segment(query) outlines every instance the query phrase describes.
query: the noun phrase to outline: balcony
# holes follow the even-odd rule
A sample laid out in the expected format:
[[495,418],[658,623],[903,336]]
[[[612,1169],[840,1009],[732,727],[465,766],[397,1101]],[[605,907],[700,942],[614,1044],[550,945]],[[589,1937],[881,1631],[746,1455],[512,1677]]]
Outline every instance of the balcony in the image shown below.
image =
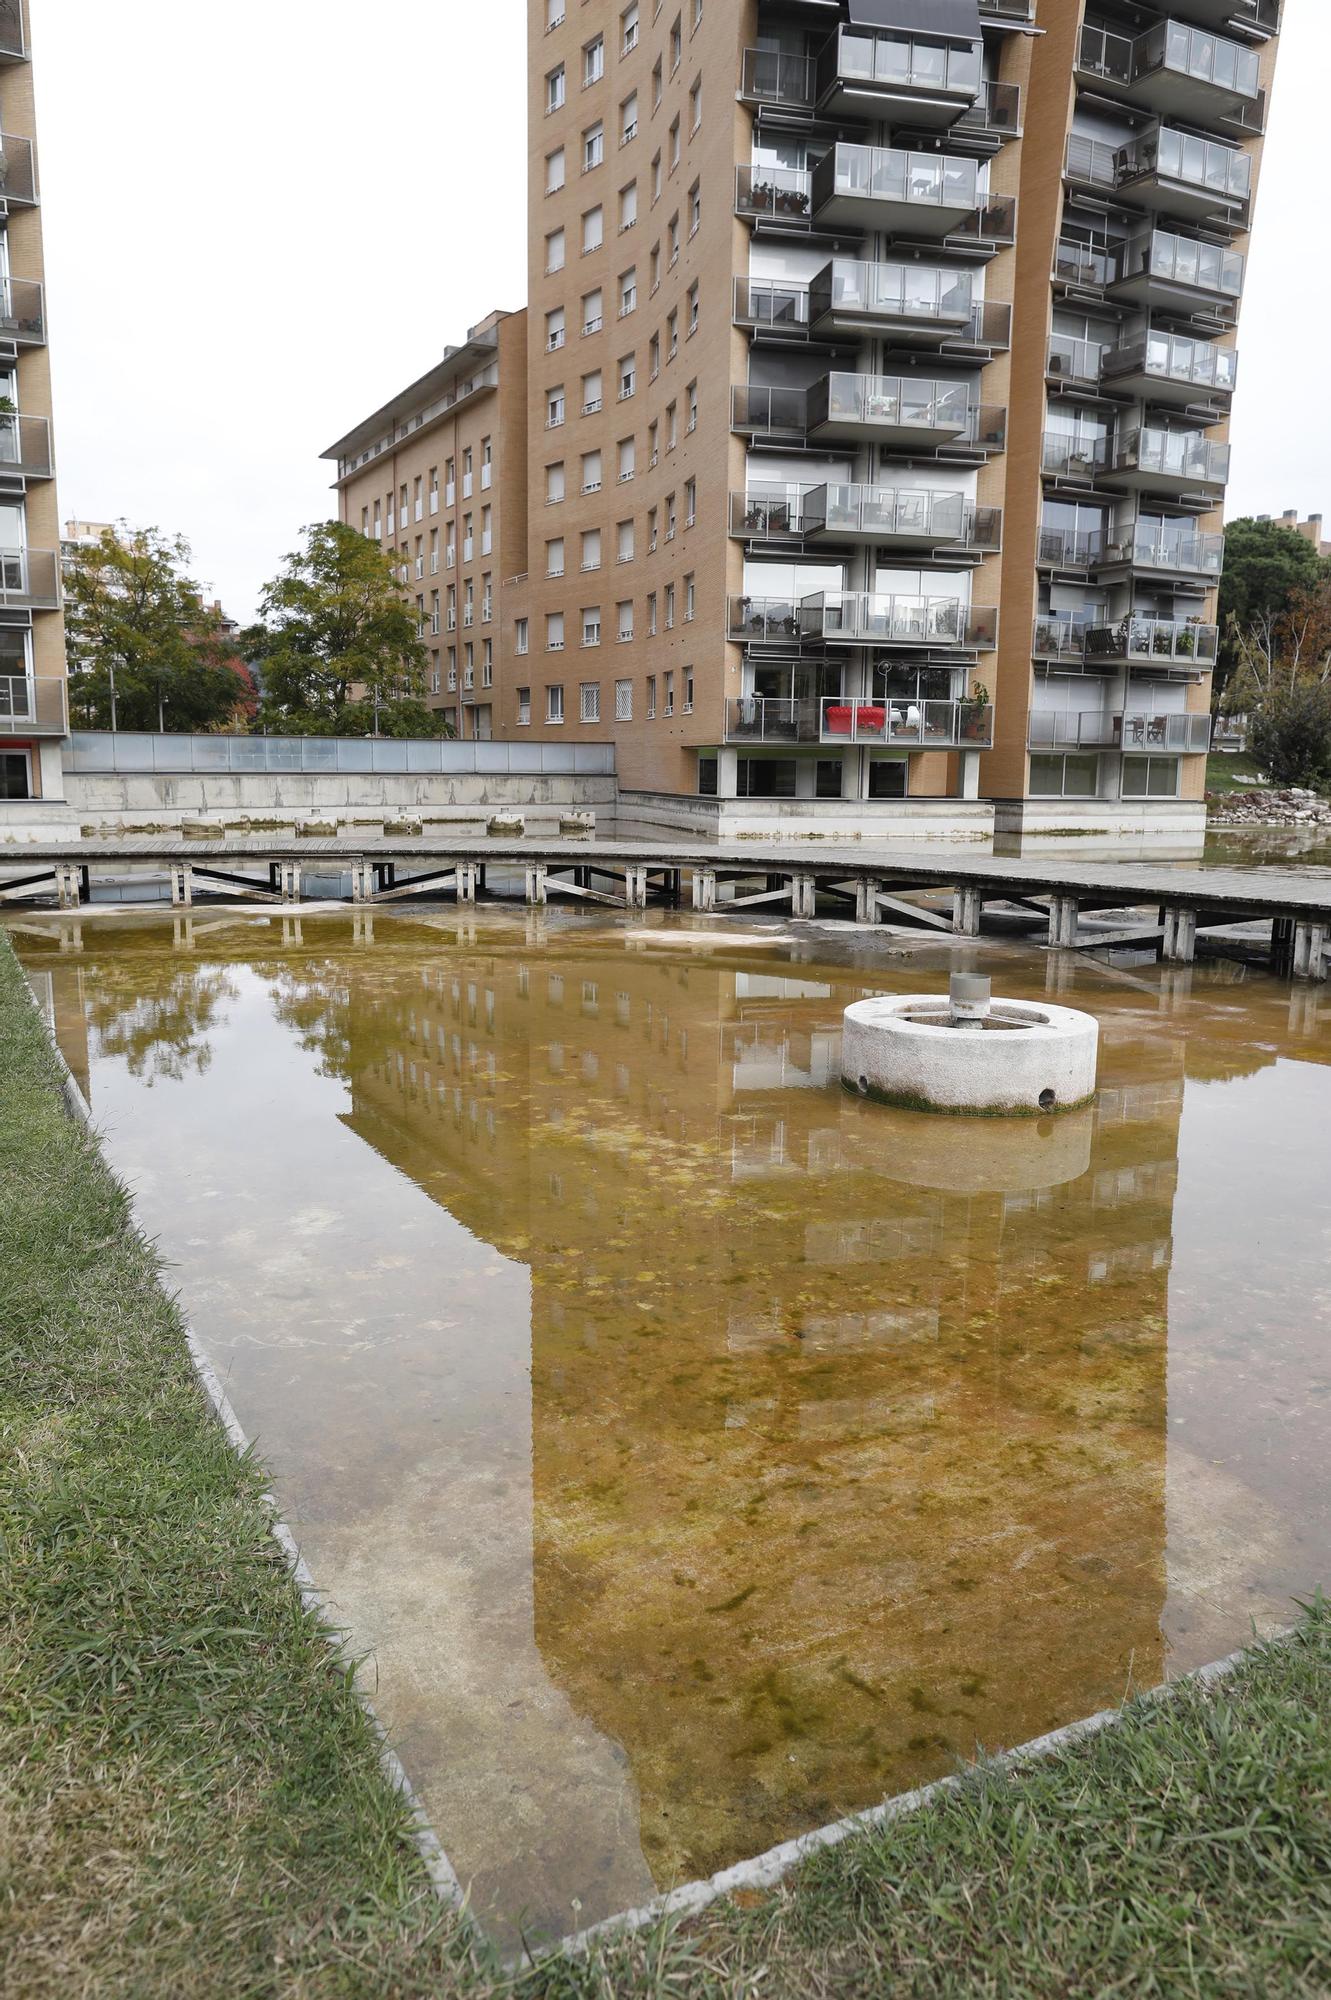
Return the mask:
[[1100,373],[1105,388],[1155,403],[1186,405],[1232,395],[1236,384],[1238,359],[1236,351],[1207,340],[1150,329],[1145,334],[1103,353]]
[[1138,106],[1203,124],[1250,118],[1260,102],[1259,57],[1251,46],[1171,18],[1135,38],[1088,26],[1082,28],[1078,64],[1080,72],[1105,90]]
[[0,62],[6,63],[27,60],[28,56],[21,0],[0,0]]
[[1047,568],[1084,571],[1096,568],[1105,557],[1106,539],[1102,529],[1077,530],[1041,526],[1037,536],[1037,565]]
[[3,132],[0,136],[0,198],[10,209],[36,206],[38,199],[33,145],[29,139]]
[[24,346],[39,346],[45,344],[44,299],[43,286],[38,282],[16,278],[0,278],[0,338],[6,338]]
[[956,123],[953,137],[988,151],[994,150],[1006,140],[1020,136],[1021,130],[1019,86],[985,81],[973,104]]
[[805,111],[812,111],[815,90],[814,65],[810,58],[747,47],[742,54],[740,96],[745,103],[755,106],[772,106]]
[[1069,182],[1112,193],[1118,203],[1188,220],[1233,225],[1240,222],[1252,189],[1252,157],[1229,145],[1160,126],[1125,146],[1115,147],[1074,134],[1068,138],[1064,173]]
[[48,676],[0,675],[0,733],[28,736],[65,736],[68,732],[66,685],[63,677]]
[[801,636],[826,643],[859,646],[957,647],[972,650],[991,650],[997,645],[997,608],[973,606],[961,598],[909,596],[868,592],[836,591],[815,593],[801,599],[798,610]]
[[918,129],[945,129],[973,106],[983,86],[982,51],[978,43],[916,40],[907,33],[841,26],[822,47],[816,61],[816,97],[820,113],[837,118],[906,123]]
[[1175,314],[1205,314],[1226,327],[1234,322],[1243,285],[1244,259],[1241,254],[1217,244],[1156,229],[1132,238],[1124,247],[1118,271],[1109,281],[1110,291],[1116,300],[1130,300],[1144,308]]
[[1057,283],[1076,291],[1089,291],[1101,294],[1121,273],[1121,246],[1096,245],[1071,238],[1060,238],[1055,245],[1053,276]]
[[846,484],[825,484],[806,490],[800,503],[803,532],[810,538],[921,550],[948,547],[985,553],[997,551],[1001,544],[1002,509],[975,506],[961,493]]
[[1084,485],[1096,485],[1110,462],[1110,450],[1107,438],[1047,432],[1042,437],[1041,470],[1045,475],[1063,482]]
[[48,478],[52,476],[49,420],[44,416],[0,415],[0,481],[15,474],[30,478]]
[[812,214],[812,175],[806,170],[742,164],[737,170],[736,193],[736,212],[741,218],[807,230]]
[[807,434],[810,441],[874,442],[893,450],[966,449],[982,454],[1003,448],[1007,414],[1001,409],[973,404],[967,385],[907,377],[901,378],[832,373],[807,391]]
[[1264,35],[1274,34],[1279,30],[1282,0],[1175,0],[1175,14],[1211,29],[1240,28]]
[[1088,660],[1153,666],[1202,672],[1214,668],[1218,654],[1218,627],[1195,620],[1181,621],[1133,614],[1112,625],[1087,625],[1085,629],[1085,652]]
[[1045,375],[1052,382],[1093,388],[1099,385],[1105,348],[1103,342],[1054,333],[1049,339]]
[[775,442],[802,444],[805,440],[810,392],[800,388],[776,387],[740,384],[732,387],[732,427],[735,431]]
[[842,696],[801,699],[750,695],[731,699],[727,704],[726,740],[730,742],[762,742],[849,745],[862,743],[918,749],[987,748],[992,746],[993,710],[990,704],[970,700],[910,702],[884,699],[854,701]]
[[764,336],[807,340],[810,332],[810,293],[804,283],[750,279],[738,276],[735,280],[734,319],[736,324]]
[[59,561],[55,551],[0,548],[0,606],[11,609],[51,610],[59,607]]
[[927,237],[943,238],[972,221],[981,203],[977,162],[961,157],[840,143],[819,162],[812,175],[813,208],[820,224]]
[[1035,0],[978,0],[979,10],[982,16],[1000,22],[1027,25],[1035,21]]
[[1224,533],[1195,532],[1163,538],[1151,532],[1139,532],[1125,545],[1113,544],[1106,554],[1109,562],[1126,562],[1134,569],[1173,575],[1186,575],[1209,581],[1218,580],[1223,567]]
[[1032,750],[1087,748],[1172,751],[1187,754],[1205,754],[1210,748],[1211,721],[1209,714],[1089,711],[1084,713],[1036,709],[1030,713],[1027,746]]
[[1106,477],[1107,483],[1134,491],[1174,494],[1182,490],[1221,494],[1229,476],[1230,450],[1228,444],[1212,440],[1199,432],[1174,432],[1153,428],[1131,430],[1116,443]]
[[910,264],[870,263],[836,257],[811,279],[809,290],[809,320],[817,334],[881,335],[913,341],[928,341],[958,334],[970,326],[976,302],[970,273]]
[[800,539],[804,531],[803,497],[806,489],[795,485],[750,492],[732,492],[729,497],[729,523],[731,536],[738,539],[786,542]]

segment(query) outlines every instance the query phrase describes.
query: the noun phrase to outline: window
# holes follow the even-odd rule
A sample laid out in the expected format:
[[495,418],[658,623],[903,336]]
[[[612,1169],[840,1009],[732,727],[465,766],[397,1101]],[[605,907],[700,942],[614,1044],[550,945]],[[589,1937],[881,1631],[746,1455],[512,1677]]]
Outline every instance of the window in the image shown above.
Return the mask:
[[429,501],[429,510],[432,514],[438,512],[439,504],[439,480],[437,467],[432,467],[429,472],[428,479]]
[[701,121],[701,111],[702,81],[700,76],[690,88],[689,96],[690,128],[691,133],[696,132],[699,128]]
[[636,268],[632,267],[620,275],[619,282],[619,314],[621,318],[632,312],[636,306]]
[[462,684],[464,689],[472,689],[475,683],[474,660],[474,642],[467,642],[463,649],[463,679]]
[[456,558],[456,546],[451,525],[447,533],[445,547],[445,567],[450,569],[455,566]]
[[417,475],[413,483],[413,519],[419,521],[423,519],[424,511],[423,478]]
[[529,650],[529,619],[524,616],[515,620],[514,635],[514,650],[517,655],[526,655]]
[[684,675],[683,698],[683,712],[692,713],[694,702],[694,677],[692,669],[685,669]]
[[670,55],[670,65],[672,73],[678,66],[682,57],[682,24],[681,17],[677,15],[671,27],[669,43]]
[[678,314],[676,310],[672,310],[667,317],[666,327],[667,333],[667,360],[673,360],[677,354],[678,346]]
[[686,391],[686,407],[687,411],[686,434],[691,433],[696,429],[698,420],[698,388],[696,380],[688,384]]
[[482,556],[490,555],[493,551],[492,506],[487,504],[482,507],[481,518],[481,543],[480,552]]
[[684,617],[686,622],[693,620],[696,606],[696,578],[694,573],[687,573],[683,579],[684,591]]
[[668,171],[672,172],[679,166],[681,150],[681,127],[680,120],[677,115],[671,122],[668,132]]
[[553,274],[564,268],[565,260],[565,231],[560,228],[547,233],[545,240],[545,274]]
[[560,64],[545,76],[545,100],[547,115],[562,108],[565,101],[566,89],[565,70],[564,65]]
[[565,541],[561,537],[547,540],[545,547],[546,551],[546,575],[553,578],[562,577],[565,569]]
[[597,723],[600,719],[600,683],[582,683],[579,690],[580,696],[580,720],[584,723]]
[[530,687],[518,687],[516,691],[517,707],[517,722],[519,726],[529,726],[531,721],[531,692]]
[[554,724],[564,722],[564,690],[562,684],[558,685],[546,685],[546,722]]
[[622,401],[632,396],[635,392],[636,380],[636,357],[632,354],[620,358],[618,365],[618,398]]
[[601,530],[597,528],[583,531],[581,537],[580,567],[582,571],[593,571],[601,567]]
[[657,631],[657,595],[654,591],[647,596],[647,615],[648,623],[647,628],[649,636],[654,636]]
[[707,756],[699,754],[697,767],[698,777],[697,791],[700,796],[716,797],[718,790],[718,760],[715,755]]
[[665,507],[665,539],[668,541],[674,538],[676,530],[676,495],[672,492],[666,496]]
[[673,670],[667,670],[663,677],[663,714],[668,717],[674,714],[674,682],[675,678]]
[[619,722],[631,720],[633,712],[632,693],[632,680],[623,679],[615,682],[615,720]]
[[563,24],[565,16],[565,0],[546,0],[546,26],[548,32]]
[[621,40],[621,53],[626,57],[637,47],[639,36],[639,7],[638,0],[631,0],[631,4],[624,9],[620,16]]
[[1179,788],[1180,760],[1174,757],[1124,755],[1122,759],[1121,794],[1124,799],[1154,797],[1174,798],[1178,796]]
[[648,510],[647,518],[648,548],[648,554],[655,552],[657,545],[658,517],[658,511],[655,506]]
[[632,600],[618,602],[616,609],[617,615],[616,629],[617,641],[621,643],[631,641],[634,635],[634,609]]
[[679,217],[677,212],[669,218],[666,237],[668,267],[672,267],[678,258],[680,246]]
[[462,621],[464,628],[472,626],[474,622],[474,612],[475,608],[474,587],[473,581],[469,579],[464,582],[463,611]]
[[603,323],[603,294],[599,287],[585,295],[581,301],[582,331],[584,336],[589,336],[599,331]]
[[583,493],[592,493],[600,490],[602,483],[602,457],[599,448],[581,455],[581,484]]
[[546,155],[545,165],[546,169],[545,188],[546,194],[552,194],[564,188],[566,175],[565,158],[565,150],[561,145]]
[[690,478],[685,484],[684,491],[685,513],[685,526],[689,527],[693,526],[696,518],[696,479]]
[[581,614],[582,646],[587,647],[599,646],[601,642],[601,620],[599,607],[584,607]]
[[653,157],[651,164],[651,199],[653,204],[659,199],[662,191],[662,164],[659,150]]
[[1093,754],[1078,753],[1065,755],[1033,755],[1030,760],[1030,792],[1032,796],[1094,797],[1098,795],[1100,758]]
[[456,647],[450,646],[447,650],[447,665],[446,686],[448,691],[452,692],[457,690],[457,664]]
[[565,465],[560,461],[546,466],[546,504],[562,502],[565,496]]
[[546,391],[546,429],[561,426],[565,420],[565,398],[563,385],[561,384]]
[[562,306],[548,311],[545,317],[546,338],[545,343],[547,352],[558,351],[565,343],[565,312]]
[[690,189],[688,198],[689,230],[690,237],[696,234],[700,226],[701,218],[701,199],[700,182],[695,180]]
[[604,159],[604,128],[602,122],[598,121],[582,133],[583,154],[582,169],[584,173],[591,171],[602,164]]
[[456,585],[448,585],[446,593],[446,617],[445,621],[446,629],[451,632],[456,629],[457,621],[456,594]]
[[425,564],[423,538],[418,535],[415,539],[414,566],[414,576],[418,581],[425,575]]
[[635,225],[637,220],[637,184],[634,180],[621,189],[619,197],[619,229],[622,233]]
[[638,128],[638,94],[634,90],[621,103],[619,109],[621,146],[629,144],[636,136]]
[[546,650],[563,650],[565,641],[564,626],[564,616],[562,612],[553,612],[546,615]]
[[666,439],[665,448],[667,452],[674,450],[677,444],[677,404],[673,401],[666,407],[665,418]]
[[654,381],[658,376],[660,369],[660,342],[659,335],[653,333],[649,342],[649,381]]
[[652,104],[654,112],[661,105],[663,92],[663,64],[659,57],[652,70]]
[[654,719],[656,715],[656,694],[657,684],[655,675],[649,675],[646,679],[646,711],[648,719]]
[[604,37],[599,35],[583,47],[583,86],[589,87],[599,81],[604,74],[605,62]]
[[617,448],[617,479],[621,483],[631,480],[635,474],[636,440],[631,437],[619,441]]
[[703,11],[703,0],[693,0],[692,11],[692,26],[695,31],[700,24]]
[[661,252],[659,243],[653,245],[650,254],[650,287],[652,294],[659,288],[661,277]]
[[492,483],[493,451],[491,438],[487,436],[482,438],[481,445],[481,473],[480,482],[482,490],[488,490]]
[[664,624],[667,631],[672,630],[675,622],[675,586],[672,582],[666,584],[664,591]]
[[445,474],[445,507],[452,507],[455,499],[455,461],[451,457],[446,461]]
[[490,688],[493,684],[493,641],[487,638],[482,641],[482,688]]
[[633,519],[618,522],[616,530],[616,558],[618,562],[628,562],[634,559],[635,526]]
[[381,539],[383,534],[381,504],[377,499],[374,504],[373,532],[375,539]]
[[593,368],[590,374],[582,376],[582,413],[584,417],[594,416],[601,406],[601,372],[599,368]]
[[697,329],[699,322],[699,285],[696,280],[689,288],[686,296],[688,310],[687,335],[691,336]]
[[436,526],[430,533],[429,558],[430,573],[433,575],[438,574],[440,546],[439,530]]
[[582,252],[587,254],[600,248],[603,240],[603,210],[599,205],[582,214]]

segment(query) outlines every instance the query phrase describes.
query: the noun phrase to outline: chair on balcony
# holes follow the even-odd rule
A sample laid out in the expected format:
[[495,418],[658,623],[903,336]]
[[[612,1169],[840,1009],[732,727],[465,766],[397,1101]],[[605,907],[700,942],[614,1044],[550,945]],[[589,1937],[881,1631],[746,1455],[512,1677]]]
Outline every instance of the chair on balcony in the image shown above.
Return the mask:
[[1166,743],[1167,729],[1167,719],[1163,717],[1152,717],[1147,720],[1146,727],[1146,740],[1148,744],[1157,744],[1162,746]]

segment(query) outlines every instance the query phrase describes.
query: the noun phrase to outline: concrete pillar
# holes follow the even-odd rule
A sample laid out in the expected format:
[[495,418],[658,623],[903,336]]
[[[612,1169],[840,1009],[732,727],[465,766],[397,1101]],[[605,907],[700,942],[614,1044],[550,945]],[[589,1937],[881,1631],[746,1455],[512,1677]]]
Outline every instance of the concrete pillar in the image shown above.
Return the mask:
[[192,904],[192,866],[187,863],[171,863],[170,868],[170,898],[173,906],[188,906]]
[[979,936],[981,928],[982,906],[982,893],[979,887],[971,884],[962,884],[954,889],[953,902],[953,928],[956,933],[967,936]]
[[855,922],[862,924],[876,924],[879,919],[878,905],[876,899],[882,885],[877,879],[867,878],[856,881],[855,890]]
[[863,773],[864,753],[857,748],[849,748],[842,751],[842,799],[849,801],[857,801],[861,799],[864,789]]
[[354,857],[350,863],[351,885],[351,896],[353,903],[364,903],[370,901],[373,893],[373,883],[371,865],[364,857]]
[[525,898],[528,905],[533,906],[545,905],[547,901],[546,874],[546,863],[535,862],[527,864],[525,871]]
[[627,908],[642,910],[646,909],[648,897],[647,870],[644,865],[625,866],[625,903]]
[[802,800],[813,800],[816,796],[816,781],[817,759],[808,755],[796,758],[796,798]]
[[1058,948],[1070,947],[1075,943],[1078,926],[1079,912],[1078,900],[1074,895],[1058,894],[1051,899],[1049,918],[1048,942],[1051,947]]
[[814,876],[808,874],[795,874],[791,879],[791,912],[793,917],[802,918],[811,918],[815,915],[816,903],[816,892]]
[[1195,960],[1197,917],[1194,909],[1165,906],[1163,923],[1163,958],[1171,963],[1190,964]]
[[968,800],[978,800],[980,793],[980,752],[976,750],[963,750],[960,754],[960,796]]
[[717,794],[720,799],[733,799],[737,797],[738,784],[737,767],[738,757],[736,748],[723,746],[718,750],[717,767]]
[[301,898],[301,862],[294,860],[280,862],[280,895],[284,902],[299,902]]
[[707,869],[695,869],[692,878],[692,908],[701,911],[711,911],[716,908],[717,898],[717,880],[715,871]]
[[460,903],[474,904],[477,897],[477,864],[471,861],[463,861],[458,864],[456,872],[457,898]]
[[1327,967],[1328,927],[1325,923],[1299,920],[1295,922],[1293,948],[1292,970],[1294,978],[1325,982],[1328,976]]
[[81,894],[80,872],[77,864],[61,862],[55,865],[55,884],[58,907],[63,910],[80,908]]

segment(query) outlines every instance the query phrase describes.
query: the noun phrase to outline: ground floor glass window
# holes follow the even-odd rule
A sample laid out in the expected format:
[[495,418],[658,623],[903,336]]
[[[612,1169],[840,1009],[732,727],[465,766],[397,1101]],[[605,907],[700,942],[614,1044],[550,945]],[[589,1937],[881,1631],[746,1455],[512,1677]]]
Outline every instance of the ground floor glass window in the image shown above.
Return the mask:
[[869,765],[868,782],[868,796],[872,799],[904,798],[907,793],[907,764],[904,758],[872,758]]
[[1035,797],[1056,797],[1089,798],[1099,795],[1099,757],[1093,754],[1032,755],[1030,762],[1030,796]]
[[1179,795],[1180,759],[1171,757],[1133,756],[1125,755],[1122,760],[1121,793],[1122,798],[1175,798]]
[[0,800],[21,800],[32,797],[30,764],[28,755],[26,751],[5,750],[0,752]]

